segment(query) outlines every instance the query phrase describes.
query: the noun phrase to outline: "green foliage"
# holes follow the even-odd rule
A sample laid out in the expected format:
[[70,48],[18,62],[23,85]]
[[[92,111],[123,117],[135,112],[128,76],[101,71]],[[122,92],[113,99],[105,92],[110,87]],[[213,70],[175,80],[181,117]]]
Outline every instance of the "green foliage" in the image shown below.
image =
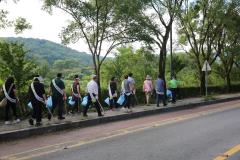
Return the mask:
[[28,82],[29,84],[29,80],[31,80],[33,76],[33,74],[37,73],[38,69],[37,67],[32,60],[28,60],[26,57],[26,52],[24,49],[23,45],[21,44],[14,43],[0,42],[0,65],[1,71],[0,69],[1,76],[0,78],[3,79],[9,76],[13,76],[15,78],[16,82],[16,86],[18,90],[20,97],[23,97],[22,92],[26,91]]
[[137,87],[142,87],[142,84],[147,74],[154,78],[157,76],[158,71],[157,66],[156,68],[158,62],[156,56],[149,51],[143,48],[142,48],[138,50],[134,51],[132,47],[124,47],[122,48],[118,48],[114,59],[108,60],[103,66],[103,68],[101,74],[102,74],[104,78],[105,79],[101,81],[103,82],[105,89],[112,76],[114,76],[118,78],[118,82],[122,82],[124,75],[128,74],[128,73],[132,72],[135,79],[137,83]]

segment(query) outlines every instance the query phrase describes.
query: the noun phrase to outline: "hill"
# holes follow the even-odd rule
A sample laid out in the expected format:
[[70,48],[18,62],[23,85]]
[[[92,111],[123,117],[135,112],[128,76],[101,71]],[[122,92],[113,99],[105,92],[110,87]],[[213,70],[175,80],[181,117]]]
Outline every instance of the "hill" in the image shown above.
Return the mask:
[[80,52],[72,49],[63,45],[53,42],[47,40],[31,38],[24,38],[20,37],[16,38],[12,37],[6,37],[8,38],[3,38],[9,41],[23,43],[28,51],[28,57],[45,60],[49,63],[50,66],[54,65],[57,62],[61,61],[61,60],[75,63],[79,63],[78,64],[77,66],[92,66],[92,60],[91,55],[88,54],[84,52]]

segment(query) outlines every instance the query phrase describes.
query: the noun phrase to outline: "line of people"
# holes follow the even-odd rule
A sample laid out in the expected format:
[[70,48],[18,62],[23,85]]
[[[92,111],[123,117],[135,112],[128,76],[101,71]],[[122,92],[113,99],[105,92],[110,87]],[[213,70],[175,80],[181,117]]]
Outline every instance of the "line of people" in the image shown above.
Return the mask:
[[[64,104],[67,99],[64,82],[62,79],[62,74],[58,73],[56,78],[52,80],[50,85],[48,94],[52,99],[52,106],[50,110],[47,106],[47,98],[45,89],[43,83],[42,77],[38,75],[34,76],[33,81],[29,87],[28,91],[29,95],[29,104],[32,108],[32,114],[28,124],[32,125],[41,126],[42,124],[42,109],[46,108],[48,112],[48,119],[50,120],[56,108],[58,110],[57,114],[60,121],[66,118],[63,116]],[[119,108],[119,106],[123,106],[122,109],[125,112],[132,112],[132,109],[137,102],[136,91],[136,86],[134,78],[132,73],[127,74],[129,75],[125,75],[121,85],[121,94],[124,100],[121,104],[117,103],[120,98],[118,98],[117,89],[117,77],[112,77],[109,83],[108,88],[108,93],[110,101],[110,110],[113,110],[115,108]],[[16,88],[13,77],[9,77],[4,84],[2,90],[4,94],[5,98],[1,101],[0,105],[5,107],[5,124],[11,124],[11,121],[9,119],[9,113],[11,107],[15,119],[13,123],[17,123],[20,122],[19,116],[17,114],[16,109],[16,105],[19,100],[16,93]],[[91,81],[87,85],[87,102],[83,108],[82,113],[84,117],[88,117],[87,113],[90,105],[92,105],[97,111],[99,117],[103,117],[103,110],[101,104],[99,103],[98,96],[99,91],[97,82],[99,78],[95,75],[93,75]],[[71,85],[72,101],[75,101],[71,111],[72,113],[76,112],[81,113],[80,103],[83,99],[80,93],[80,85],[79,81],[80,79],[78,75],[75,75],[73,84]],[[157,107],[158,107],[161,100],[163,105],[167,105],[164,94],[165,83],[159,75],[155,85]],[[151,78],[148,74],[143,84],[143,92],[145,93],[147,105],[150,105],[150,97],[153,91],[153,86]],[[176,97],[175,95],[177,87],[177,82],[174,77],[169,83],[170,88],[172,92],[172,102],[175,103],[176,101]],[[5,99],[6,103],[2,103]]]

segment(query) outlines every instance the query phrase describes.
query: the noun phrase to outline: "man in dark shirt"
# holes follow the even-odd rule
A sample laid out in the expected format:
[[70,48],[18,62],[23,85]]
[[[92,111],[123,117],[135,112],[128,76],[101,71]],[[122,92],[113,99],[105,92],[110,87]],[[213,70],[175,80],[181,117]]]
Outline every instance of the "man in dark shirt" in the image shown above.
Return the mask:
[[30,101],[32,105],[33,109],[32,118],[30,119],[29,120],[30,125],[33,125],[34,123],[34,119],[36,119],[36,126],[40,126],[41,125],[42,117],[42,108],[46,103],[46,99],[44,86],[41,82],[40,84],[40,78],[37,74],[37,76],[35,76],[32,83],[29,87],[29,95]]
[[114,77],[112,77],[110,82],[109,85],[108,92],[109,90],[110,104],[110,108],[112,111],[113,107],[117,108],[118,107],[117,102],[117,79]]
[[64,101],[66,101],[66,97],[65,88],[64,82],[61,80],[62,76],[62,73],[58,73],[56,78],[52,80],[52,81],[50,85],[50,91],[49,95],[52,95],[53,106],[51,111],[53,114],[56,107],[58,108],[58,119],[61,120],[65,119],[65,117],[63,117],[63,111]]
[[73,100],[75,101],[75,103],[74,107],[72,111],[74,112],[75,109],[79,114],[80,112],[80,104],[79,102],[82,98],[80,92],[80,88],[79,79],[80,79],[78,75],[75,75],[74,77],[74,81],[71,88]]

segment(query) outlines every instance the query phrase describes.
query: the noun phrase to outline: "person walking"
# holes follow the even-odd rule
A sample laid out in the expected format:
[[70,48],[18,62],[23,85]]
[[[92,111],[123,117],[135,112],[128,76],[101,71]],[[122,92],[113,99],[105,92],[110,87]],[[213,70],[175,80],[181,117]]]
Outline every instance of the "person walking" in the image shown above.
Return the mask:
[[160,100],[161,101],[162,101],[164,106],[168,105],[166,103],[166,102],[164,94],[165,90],[164,87],[165,83],[161,76],[162,75],[158,75],[158,77],[155,84],[156,98],[157,103],[157,107],[159,107]]
[[130,105],[133,107],[135,106],[133,105],[137,102],[136,91],[136,86],[135,81],[133,77],[133,73],[129,73],[128,75],[128,79],[130,87],[131,95],[130,93],[131,99]]
[[178,88],[177,90],[179,82],[176,80],[174,76],[173,75],[171,79],[168,83],[168,86],[170,90],[172,93],[172,103],[176,103],[176,96],[177,92]]
[[151,78],[148,74],[146,77],[146,79],[143,84],[143,92],[145,93],[146,101],[147,106],[151,105],[149,104],[149,100],[151,96],[152,92],[152,87],[153,89]]
[[103,115],[101,111],[100,106],[98,99],[98,83],[97,85],[98,77],[95,75],[93,75],[92,79],[89,83],[88,81],[87,87],[87,91],[88,101],[87,105],[83,108],[83,116],[86,117],[88,116],[87,113],[88,110],[90,105],[93,104],[93,105],[96,109],[98,114],[98,117],[104,116]]
[[122,83],[122,93],[123,93],[125,97],[125,101],[124,106],[122,109],[123,111],[127,112],[131,111],[129,112],[132,112],[132,108],[129,106],[133,103],[131,103],[132,99],[132,93],[133,95],[131,88],[131,83],[128,79],[128,75],[126,75],[125,74],[124,79]]
[[58,73],[56,78],[52,80],[51,85],[50,83],[50,88],[49,95],[52,95],[53,106],[52,107],[51,112],[54,113],[55,108],[58,108],[58,119],[61,120],[65,119],[65,117],[63,117],[63,112],[64,100],[65,102],[67,98],[66,96],[65,87],[64,83],[61,78],[62,78],[62,73]]
[[74,111],[77,111],[77,113],[81,113],[80,105],[80,101],[82,98],[80,92],[80,85],[79,81],[80,79],[78,75],[75,75],[74,77],[74,81],[71,87],[73,101],[75,101],[74,107],[72,111],[74,114]]
[[117,79],[114,77],[112,77],[110,82],[109,83],[108,87],[108,91],[110,102],[110,110],[113,110],[113,108],[117,108],[118,107],[117,102]]
[[36,75],[33,79],[33,81],[29,87],[29,89],[28,91],[31,104],[32,104],[33,110],[31,118],[29,119],[29,123],[30,125],[34,125],[34,119],[36,119],[36,126],[41,126],[42,124],[42,110],[45,104],[46,105],[47,98],[46,100],[46,98],[44,86],[41,82],[41,77],[38,75]]
[[11,124],[11,121],[9,119],[9,114],[10,108],[12,109],[14,118],[15,118],[14,123],[19,123],[20,121],[20,119],[19,119],[17,114],[16,107],[17,102],[19,102],[19,99],[17,98],[16,87],[14,83],[14,78],[12,77],[8,77],[4,84],[2,88],[2,90],[7,101],[5,108],[5,124],[7,125]]

